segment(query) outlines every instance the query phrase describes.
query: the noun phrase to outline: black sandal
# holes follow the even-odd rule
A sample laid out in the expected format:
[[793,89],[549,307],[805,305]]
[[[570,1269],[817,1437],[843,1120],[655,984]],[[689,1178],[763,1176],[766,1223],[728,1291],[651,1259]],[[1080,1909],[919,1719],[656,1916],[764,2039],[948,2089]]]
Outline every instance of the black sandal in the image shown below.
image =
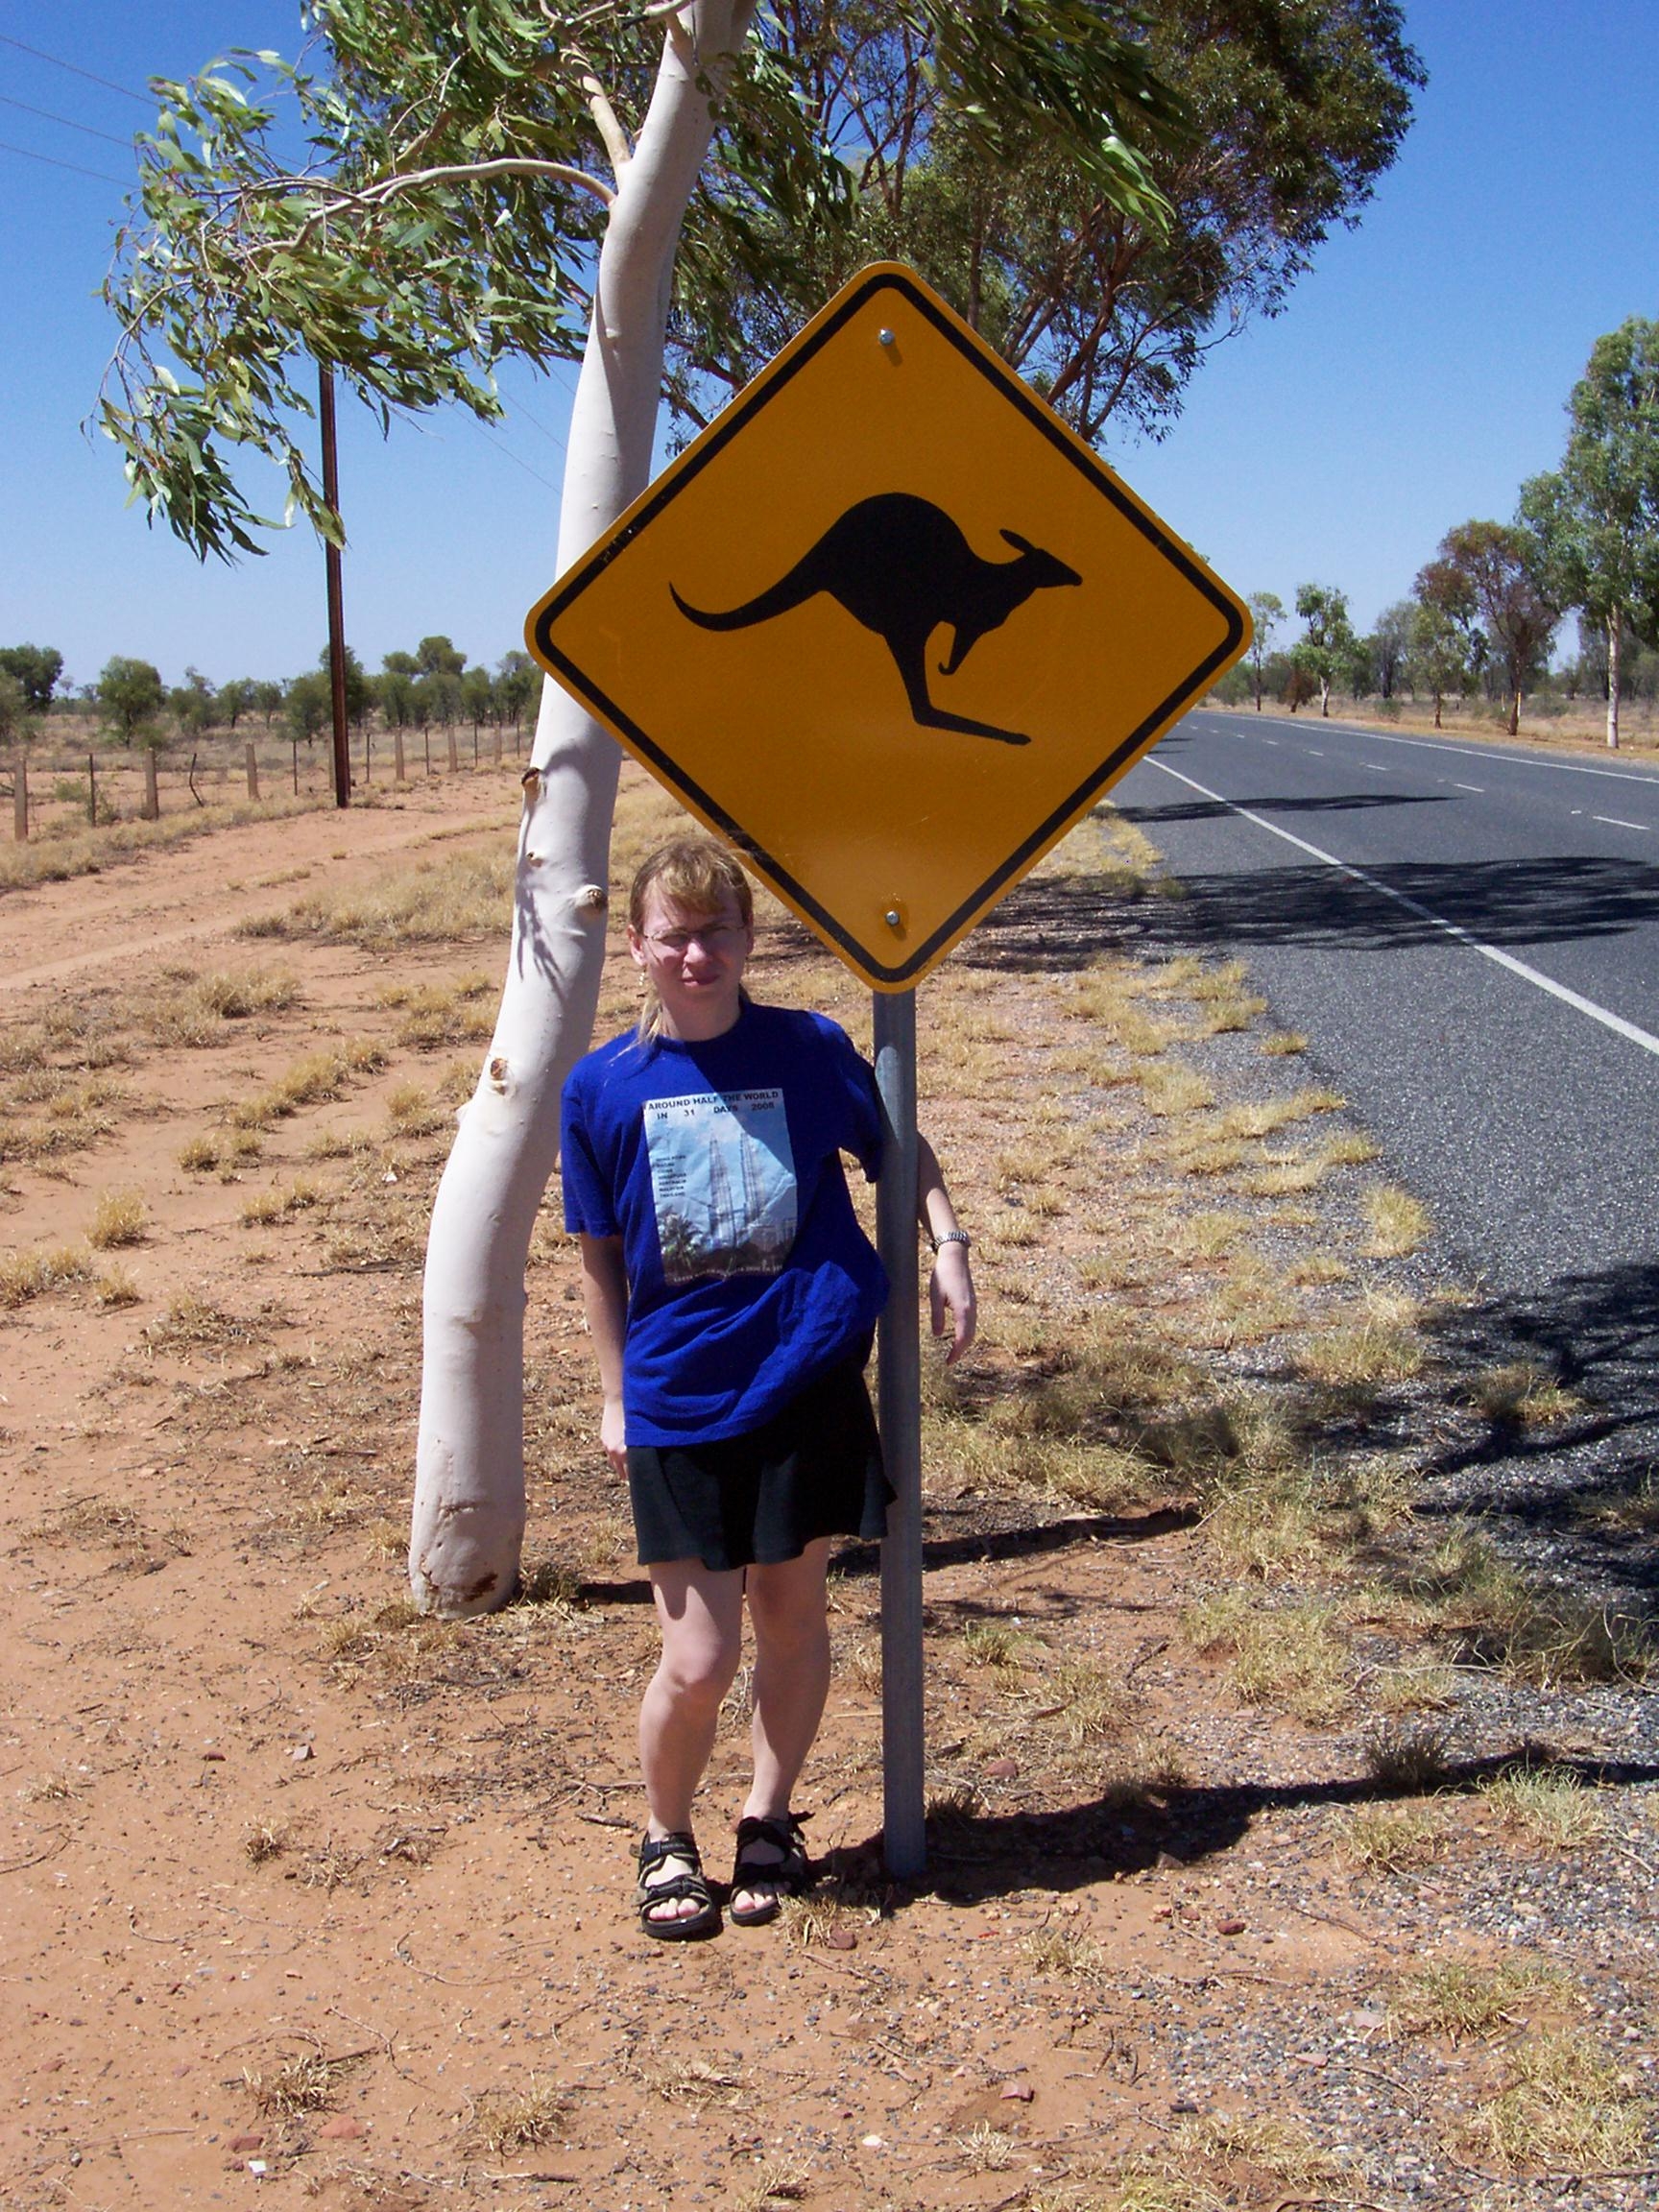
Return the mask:
[[[749,1815],[739,1821],[736,1833],[736,1853],[731,1884],[733,1895],[740,1891],[766,1892],[757,1903],[742,1909],[729,1902],[728,1911],[734,1925],[761,1926],[777,1916],[783,1898],[801,1895],[812,1886],[812,1877],[799,1817],[791,1813],[775,1819]],[[754,1851],[757,1844],[767,1846],[778,1857],[759,1857]]]
[[[645,1934],[654,1938],[667,1940],[694,1939],[719,1932],[720,1912],[704,1873],[696,1844],[690,1833],[679,1832],[657,1838],[645,1833],[638,1847],[638,1872],[634,1902]],[[652,1908],[689,1899],[699,1910],[685,1915],[654,1916]],[[652,1884],[646,1877],[666,1862],[680,1862],[685,1869]]]

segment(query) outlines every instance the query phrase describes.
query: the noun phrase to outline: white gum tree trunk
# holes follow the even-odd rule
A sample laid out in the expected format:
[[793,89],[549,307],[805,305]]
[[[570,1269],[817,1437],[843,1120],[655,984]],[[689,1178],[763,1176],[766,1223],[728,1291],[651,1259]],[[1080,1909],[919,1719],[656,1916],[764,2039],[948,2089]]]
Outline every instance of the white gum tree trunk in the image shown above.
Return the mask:
[[1606,728],[1606,744],[1611,749],[1620,749],[1620,714],[1622,677],[1621,655],[1623,610],[1617,609],[1607,619],[1608,690]]
[[[526,778],[509,963],[502,1002],[479,1088],[461,1115],[457,1138],[438,1191],[429,1237],[423,1297],[423,1369],[409,1569],[413,1596],[423,1609],[452,1618],[487,1612],[507,1601],[517,1584],[525,1510],[523,1423],[525,1266],[536,1214],[557,1156],[559,1088],[590,1039],[605,950],[609,847],[620,755],[614,741],[556,685],[545,683]],[[747,33],[754,0],[692,0],[669,22],[664,53],[647,116],[633,150],[612,145],[619,171],[601,252],[591,324],[573,405],[561,506],[557,568],[566,570],[649,482],[673,267],[683,215],[712,135],[708,86]]]

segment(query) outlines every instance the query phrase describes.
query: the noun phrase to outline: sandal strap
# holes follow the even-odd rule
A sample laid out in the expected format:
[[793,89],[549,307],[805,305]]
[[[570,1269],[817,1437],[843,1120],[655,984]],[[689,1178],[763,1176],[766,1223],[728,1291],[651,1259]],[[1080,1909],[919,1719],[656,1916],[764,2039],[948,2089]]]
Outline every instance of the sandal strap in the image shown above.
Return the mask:
[[[638,1870],[640,1879],[669,1859],[683,1859],[698,1878],[702,1876],[701,1859],[694,1838],[687,1832],[672,1832],[659,1838],[645,1833],[638,1847]],[[666,1884],[653,1887],[653,1892],[667,1889]],[[684,1880],[684,1876],[672,1879]]]
[[[746,1816],[737,1825],[733,1887],[747,1887],[757,1884],[798,1887],[807,1872],[806,1843],[797,1815],[790,1814],[779,1817]],[[776,1861],[753,1857],[753,1845],[765,1844],[781,1855]]]
[[671,1876],[660,1883],[650,1884],[641,1883],[637,1886],[637,1898],[641,1911],[648,1911],[664,1902],[670,1903],[687,1899],[706,1907],[711,1902],[711,1892],[706,1880],[700,1873]]

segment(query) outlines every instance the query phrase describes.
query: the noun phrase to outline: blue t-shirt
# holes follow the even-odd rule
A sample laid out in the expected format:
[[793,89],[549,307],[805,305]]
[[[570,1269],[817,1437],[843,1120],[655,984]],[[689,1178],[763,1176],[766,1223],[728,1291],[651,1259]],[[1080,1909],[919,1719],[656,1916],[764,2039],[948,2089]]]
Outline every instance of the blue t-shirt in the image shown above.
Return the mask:
[[873,1181],[879,1167],[883,1130],[874,1076],[842,1029],[822,1015],[745,1003],[733,1028],[709,1042],[618,1038],[581,1060],[565,1081],[561,1107],[565,1226],[595,1238],[621,1237],[629,1292],[623,1367],[625,1431],[629,1444],[669,1445],[714,1441],[752,1431],[868,1338],[886,1298],[886,1275],[853,1209],[839,1155],[851,1152]]

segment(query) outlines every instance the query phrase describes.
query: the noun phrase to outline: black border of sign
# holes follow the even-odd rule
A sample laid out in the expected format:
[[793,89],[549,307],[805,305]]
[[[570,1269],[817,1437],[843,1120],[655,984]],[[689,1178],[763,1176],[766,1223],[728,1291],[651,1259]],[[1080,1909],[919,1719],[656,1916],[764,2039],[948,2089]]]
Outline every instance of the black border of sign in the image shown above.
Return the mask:
[[[1238,649],[1245,632],[1238,611],[1209,575],[1132,500],[1082,442],[993,353],[944,313],[919,282],[890,265],[879,265],[851,282],[839,302],[775,370],[736,399],[605,542],[578,563],[535,613],[530,641],[541,662],[742,852],[873,981],[902,989],[970,926],[1134,757]],[[558,617],[678,493],[868,301],[884,288],[898,292],[1155,546],[1225,618],[1228,632],[1222,643],[1158,705],[931,935],[896,967],[885,964],[840,924],[577,665],[552,644],[549,632]]]

